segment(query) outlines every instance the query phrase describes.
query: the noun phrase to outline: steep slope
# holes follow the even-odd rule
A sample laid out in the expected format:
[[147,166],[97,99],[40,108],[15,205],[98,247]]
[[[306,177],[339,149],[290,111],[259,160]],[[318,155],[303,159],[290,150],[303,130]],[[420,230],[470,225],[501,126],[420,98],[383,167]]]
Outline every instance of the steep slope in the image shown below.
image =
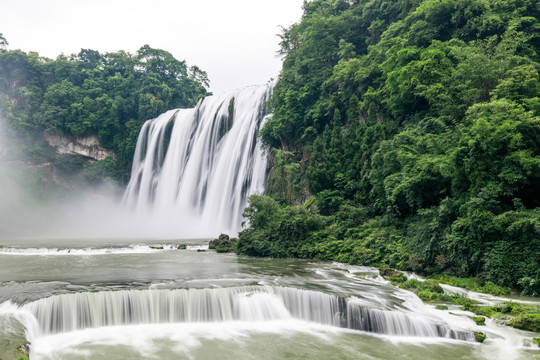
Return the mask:
[[253,197],[246,213],[251,226],[240,234],[239,251],[251,255],[332,259],[362,265],[388,265],[432,274],[447,273],[462,276],[476,276],[503,286],[517,287],[529,294],[540,293],[540,157],[540,51],[540,6],[538,2],[525,0],[504,1],[422,0],[361,0],[353,1],[316,0],[305,3],[302,21],[283,31],[281,47],[284,64],[272,98],[274,116],[262,130],[261,136],[273,154],[268,194],[274,199]]

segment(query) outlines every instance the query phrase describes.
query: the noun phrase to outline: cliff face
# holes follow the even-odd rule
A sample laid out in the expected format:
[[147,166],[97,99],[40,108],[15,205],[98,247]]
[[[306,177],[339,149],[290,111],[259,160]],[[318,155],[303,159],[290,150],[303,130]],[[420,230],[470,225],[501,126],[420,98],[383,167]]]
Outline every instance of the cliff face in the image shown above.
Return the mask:
[[106,149],[101,146],[98,138],[94,135],[83,137],[69,137],[51,134],[46,134],[45,138],[50,145],[56,148],[59,154],[71,154],[84,156],[97,161],[102,160],[110,156],[115,159],[115,155],[113,151]]

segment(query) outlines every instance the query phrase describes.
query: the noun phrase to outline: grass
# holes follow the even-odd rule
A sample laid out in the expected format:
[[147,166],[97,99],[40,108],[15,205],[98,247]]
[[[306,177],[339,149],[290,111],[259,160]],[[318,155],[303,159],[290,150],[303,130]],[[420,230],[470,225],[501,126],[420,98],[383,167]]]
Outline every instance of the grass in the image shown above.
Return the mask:
[[534,305],[530,305],[512,302],[506,302],[492,306],[487,306],[473,305],[463,308],[476,314],[492,318],[495,321],[501,324],[508,325],[519,329],[536,332],[540,332],[540,306]]
[[499,296],[509,295],[511,293],[511,289],[509,288],[498,286],[491,282],[484,283],[481,279],[472,277],[466,278],[460,278],[455,276],[443,275],[439,275],[432,278],[441,283],[458,287],[464,288],[471,291],[490,294],[492,295]]

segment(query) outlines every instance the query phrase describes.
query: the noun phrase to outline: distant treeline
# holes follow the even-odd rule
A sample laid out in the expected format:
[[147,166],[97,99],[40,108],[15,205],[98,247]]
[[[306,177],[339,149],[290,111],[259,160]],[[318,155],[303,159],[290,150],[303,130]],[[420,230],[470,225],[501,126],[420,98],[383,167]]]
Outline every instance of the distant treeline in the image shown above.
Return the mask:
[[540,209],[540,2],[533,0],[315,0],[304,3],[303,19],[281,33],[281,53],[285,61],[272,98],[274,116],[262,129],[261,136],[271,152],[273,165],[269,181],[269,197],[253,196],[246,212],[250,226],[240,234],[238,252],[249,255],[327,259],[362,265],[387,266],[430,274],[449,274],[480,277],[484,281],[520,289],[525,293],[540,295]]
[[193,107],[199,99],[207,94],[208,83],[207,74],[195,66],[188,67],[185,62],[177,60],[167,51],[152,48],[145,44],[134,55],[123,51],[102,54],[94,50],[82,49],[79,53],[68,56],[60,55],[54,60],[42,57],[34,52],[26,53],[19,50],[7,50],[8,43],[0,33],[0,115],[19,139],[18,155],[14,155],[32,163],[57,163],[59,168],[80,167],[80,161],[56,155],[43,139],[44,133],[72,136],[97,135],[102,146],[115,151],[116,160],[107,159],[91,165],[87,172],[88,176],[97,178],[107,176],[123,182],[128,180],[133,155],[139,131],[145,120],[150,119],[169,109],[181,107]]

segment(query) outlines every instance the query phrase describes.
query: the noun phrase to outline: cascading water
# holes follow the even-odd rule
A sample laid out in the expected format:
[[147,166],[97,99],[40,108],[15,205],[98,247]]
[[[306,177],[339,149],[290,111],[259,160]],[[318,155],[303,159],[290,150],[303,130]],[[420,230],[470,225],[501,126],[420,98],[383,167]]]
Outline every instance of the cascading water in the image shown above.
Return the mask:
[[27,323],[27,328],[33,327],[31,333],[41,336],[98,327],[141,324],[149,324],[246,321],[251,322],[297,319],[332,326],[389,335],[451,338],[466,341],[474,341],[473,333],[464,329],[452,328],[441,319],[436,317],[429,318],[418,313],[369,308],[360,305],[352,298],[345,298],[313,291],[283,287],[257,286],[211,289],[137,290],[91,292],[52,296],[25,305],[23,309],[27,310],[36,319]]
[[247,197],[251,194],[264,191],[266,168],[266,159],[258,141],[257,134],[265,119],[265,105],[271,93],[271,85],[249,87],[223,96],[212,96],[204,99],[193,109],[171,110],[152,120],[147,121],[141,130],[135,153],[131,179],[125,194],[125,202],[145,219],[150,218],[156,228],[169,229],[174,236],[214,236],[220,232],[237,233],[240,228],[242,212],[247,203]]
[[[292,350],[297,358],[390,359],[425,358],[444,360],[450,351],[458,359],[481,358],[502,358],[493,355],[506,348],[504,359],[519,359],[519,354],[530,355],[536,351],[534,347],[526,348],[519,343],[527,336],[491,326],[479,327],[469,317],[456,315],[457,309],[441,311],[425,305],[414,295],[382,281],[375,269],[330,263],[310,262],[300,260],[243,258],[209,251],[189,251],[165,246],[155,249],[141,248],[76,249],[43,251],[34,248],[0,252],[0,342],[0,356],[4,359],[18,359],[18,347],[29,344],[30,360],[184,358],[207,359],[219,352],[223,359],[249,358],[248,354],[261,354],[261,358],[274,359],[288,358]],[[488,345],[476,346],[474,331],[489,332]],[[22,262],[27,264],[25,272],[7,270]]]

